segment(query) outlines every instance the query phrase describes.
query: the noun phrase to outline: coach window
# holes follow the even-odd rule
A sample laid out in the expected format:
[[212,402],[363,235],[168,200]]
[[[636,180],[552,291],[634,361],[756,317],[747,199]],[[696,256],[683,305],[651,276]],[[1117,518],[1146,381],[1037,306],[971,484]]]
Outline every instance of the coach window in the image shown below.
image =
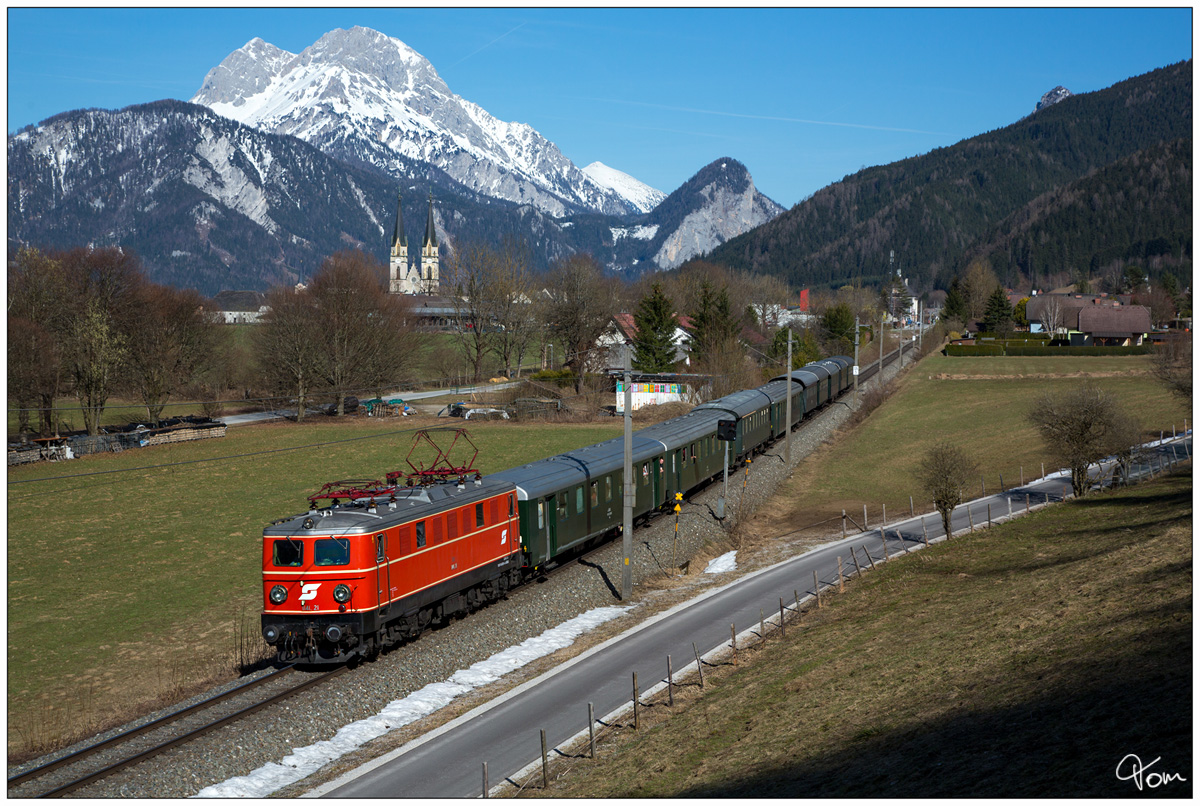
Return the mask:
[[538,529],[541,530],[544,526],[544,513],[545,505],[544,501],[540,500],[537,503],[537,515]]
[[475,505],[475,513],[476,527],[480,528],[484,526],[484,510],[482,502]]
[[566,520],[569,514],[568,505],[568,500],[565,492],[557,494],[557,502],[558,516],[560,521]]
[[583,487],[581,486],[576,488],[576,514],[582,514],[584,511],[584,494]]
[[647,463],[643,463],[642,468],[642,475],[643,479],[642,484],[644,486],[649,484],[649,469]]
[[272,552],[272,564],[277,567],[300,567],[303,563],[303,543],[293,539],[283,539],[273,541]]
[[605,502],[612,502],[612,479],[611,475],[605,477]]
[[416,542],[417,548],[422,548],[426,546],[425,521],[421,521],[415,524]]
[[590,490],[590,504],[593,509],[597,506],[599,502],[598,493],[598,483],[594,481],[589,484]]

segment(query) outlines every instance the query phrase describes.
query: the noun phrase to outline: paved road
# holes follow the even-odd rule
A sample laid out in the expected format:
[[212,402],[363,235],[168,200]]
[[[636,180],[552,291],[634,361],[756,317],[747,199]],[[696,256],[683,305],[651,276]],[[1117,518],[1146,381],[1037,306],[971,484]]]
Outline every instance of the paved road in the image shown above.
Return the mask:
[[[488,763],[490,781],[494,787],[535,762],[540,756],[540,729],[546,730],[548,747],[555,747],[586,731],[589,701],[602,722],[612,720],[631,700],[632,673],[636,671],[643,694],[666,677],[666,656],[670,655],[676,670],[695,665],[693,642],[702,655],[729,645],[730,625],[757,633],[761,614],[778,614],[779,599],[793,603],[797,590],[802,601],[814,592],[814,571],[823,587],[837,585],[839,556],[847,575],[854,567],[850,552],[852,545],[860,563],[868,566],[867,551],[877,564],[885,557],[921,548],[926,535],[930,541],[944,539],[939,515],[933,514],[886,525],[886,543],[878,529],[851,536],[745,577],[655,617],[435,731],[312,792],[310,796],[349,797],[474,797],[481,794],[483,761]],[[1024,510],[1027,499],[1033,508],[1070,494],[1070,477],[1062,473],[961,506],[951,522],[955,532],[986,524],[988,505],[995,520]],[[1192,445],[1190,435],[1170,445],[1155,447],[1156,461],[1174,452],[1181,460]],[[1147,473],[1151,465],[1142,463],[1134,472]]]

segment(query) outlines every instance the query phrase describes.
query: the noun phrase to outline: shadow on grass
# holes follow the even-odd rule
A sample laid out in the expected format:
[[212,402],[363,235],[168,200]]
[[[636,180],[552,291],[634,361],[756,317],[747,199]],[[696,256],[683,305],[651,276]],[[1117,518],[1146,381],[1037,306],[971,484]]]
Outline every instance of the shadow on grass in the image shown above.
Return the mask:
[[[1150,795],[1180,798],[1192,797],[1192,675],[1190,619],[1178,619],[1160,629],[1143,634],[1128,650],[1104,663],[1068,663],[1054,688],[1042,688],[1041,678],[1030,680],[1029,699],[1003,707],[973,710],[966,703],[955,716],[913,729],[873,728],[859,731],[850,738],[830,741],[838,748],[800,765],[767,761],[743,777],[716,787],[697,787],[678,793],[684,798],[773,797],[910,797],[1143,797]],[[1118,780],[1116,767],[1131,753],[1148,766],[1140,792],[1134,780]],[[1148,773],[1182,775],[1164,783]],[[1128,776],[1131,760],[1122,770]]]

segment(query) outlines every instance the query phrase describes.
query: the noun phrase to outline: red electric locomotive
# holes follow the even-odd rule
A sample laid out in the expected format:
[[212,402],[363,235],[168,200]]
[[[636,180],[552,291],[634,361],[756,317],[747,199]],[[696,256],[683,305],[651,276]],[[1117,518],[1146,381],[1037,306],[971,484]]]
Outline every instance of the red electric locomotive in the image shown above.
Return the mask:
[[309,512],[271,523],[263,532],[263,635],[283,659],[316,663],[344,661],[358,654],[374,655],[383,644],[414,636],[430,624],[497,599],[523,579],[515,487],[510,483],[481,477],[468,467],[437,466],[408,474],[388,473],[387,482],[353,481],[330,483],[310,499]]

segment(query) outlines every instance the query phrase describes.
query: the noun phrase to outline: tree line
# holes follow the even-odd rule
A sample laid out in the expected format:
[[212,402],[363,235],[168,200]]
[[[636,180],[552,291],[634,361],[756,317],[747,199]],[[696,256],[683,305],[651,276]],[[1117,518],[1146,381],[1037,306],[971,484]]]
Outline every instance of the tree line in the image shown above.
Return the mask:
[[[224,328],[216,305],[193,290],[181,290],[150,282],[136,253],[116,247],[80,248],[63,251],[20,250],[8,260],[9,398],[21,433],[57,434],[56,400],[71,395],[79,402],[85,431],[97,435],[110,400],[117,396],[139,400],[149,423],[157,425],[170,401],[198,401],[214,416],[231,388],[244,397],[283,398],[300,419],[314,401],[332,401],[338,415],[352,392],[384,389],[415,380],[428,323],[419,319],[409,297],[388,293],[388,267],[359,249],[327,256],[308,286],[276,286],[266,292],[266,313],[251,328]],[[620,312],[634,313],[634,368],[643,373],[688,372],[713,377],[713,395],[753,386],[783,369],[788,332],[781,324],[792,290],[776,278],[737,272],[704,261],[628,284],[608,275],[590,254],[574,254],[554,260],[548,273],[538,274],[526,242],[510,238],[500,244],[462,243],[443,260],[442,303],[452,309],[453,350],[435,350],[423,367],[437,371],[443,361],[465,366],[476,383],[493,370],[512,378],[547,345],[554,345],[577,390],[612,357],[599,340]],[[835,293],[815,295],[811,322],[792,328],[793,367],[853,349],[855,315],[875,322],[880,299],[874,291],[848,285]],[[675,333],[681,322],[687,322],[687,363],[677,360]]]

